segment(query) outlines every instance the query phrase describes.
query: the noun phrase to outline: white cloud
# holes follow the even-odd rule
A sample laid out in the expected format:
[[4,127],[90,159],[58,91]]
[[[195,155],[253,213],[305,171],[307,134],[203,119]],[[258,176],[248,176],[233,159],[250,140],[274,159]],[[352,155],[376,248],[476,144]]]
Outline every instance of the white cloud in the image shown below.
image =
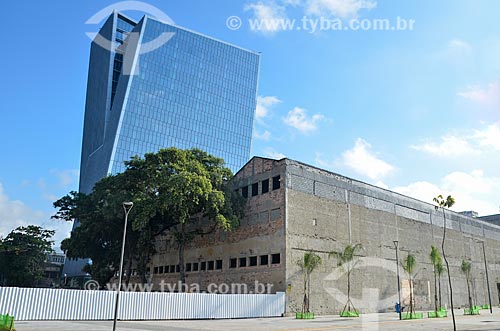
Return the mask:
[[273,148],[269,147],[264,150],[264,156],[270,158],[277,159],[281,159],[286,157],[285,154],[275,151]]
[[448,42],[448,48],[452,49],[453,50],[466,52],[470,52],[472,48],[471,45],[464,41],[459,39],[454,39]]
[[17,200],[11,200],[6,194],[1,183],[0,184],[0,236],[4,237],[14,229],[20,226],[25,226],[29,224],[42,222],[46,215],[42,212],[33,210],[22,202]]
[[429,153],[438,156],[442,156],[446,157],[453,156],[461,156],[469,154],[472,154],[476,152],[470,144],[467,139],[461,137],[457,137],[452,135],[442,136],[440,142],[427,142],[420,145],[415,145],[411,146],[412,149]]
[[474,138],[478,140],[480,146],[492,147],[495,151],[500,151],[500,122],[499,125],[493,124],[482,130],[475,130]]
[[276,105],[282,102],[281,100],[274,96],[258,96],[257,98],[256,115],[255,115],[257,120],[261,120],[269,115],[270,110]]
[[442,157],[456,157],[470,155],[477,155],[491,150],[500,151],[500,123],[496,124],[492,124],[482,129],[465,132],[459,137],[459,136],[449,134],[440,138],[440,142],[430,141],[417,145],[411,145],[412,149],[428,153]]
[[285,7],[280,5],[273,1],[268,1],[264,2],[260,1],[258,2],[245,5],[244,10],[253,12],[254,19],[258,20],[262,23],[258,29],[254,29],[253,31],[260,32],[264,34],[273,34],[279,31],[284,27],[280,24],[276,24],[281,20],[287,19]]
[[77,169],[65,169],[67,170],[52,169],[50,172],[58,178],[60,187],[65,188],[70,185],[74,183],[78,178],[79,174],[79,170]]
[[485,87],[480,86],[476,85],[474,86],[470,86],[464,90],[457,93],[457,95],[464,98],[482,105],[489,106],[496,106],[500,105],[500,82],[496,81],[489,84]]
[[268,141],[269,139],[270,141],[271,133],[267,130],[263,131],[265,132],[260,133],[256,130],[254,130],[254,135],[253,135],[255,139]]
[[425,181],[421,181],[409,184],[408,186],[394,187],[394,191],[432,204],[432,198],[440,194],[454,196],[456,203],[452,209],[456,211],[461,211],[472,210],[476,211],[481,215],[486,215],[498,213],[498,204],[500,200],[500,178],[486,176],[482,170],[475,170],[469,173],[456,171],[449,174],[440,179],[439,184],[435,184]]
[[5,192],[2,184],[0,182],[0,237],[6,237],[11,231],[20,226],[35,225],[41,226],[45,229],[55,230],[56,232],[53,238],[58,249],[61,240],[69,236],[73,223],[50,220],[50,214],[39,210],[35,210],[18,200],[11,200]]
[[325,118],[320,114],[315,114],[312,116],[307,116],[307,110],[302,108],[296,107],[288,112],[287,116],[283,119],[284,123],[298,130],[302,133],[306,134],[315,131],[317,127],[318,122]]
[[372,0],[307,0],[306,9],[306,14],[313,15],[321,16],[326,14],[340,18],[348,18],[357,17],[360,10],[367,9],[365,10],[370,10],[376,7],[377,2]]
[[342,156],[342,163],[356,172],[373,180],[379,180],[387,175],[395,169],[392,165],[380,159],[370,151],[371,145],[363,139],[359,138],[355,141],[355,146],[351,149],[344,152]]

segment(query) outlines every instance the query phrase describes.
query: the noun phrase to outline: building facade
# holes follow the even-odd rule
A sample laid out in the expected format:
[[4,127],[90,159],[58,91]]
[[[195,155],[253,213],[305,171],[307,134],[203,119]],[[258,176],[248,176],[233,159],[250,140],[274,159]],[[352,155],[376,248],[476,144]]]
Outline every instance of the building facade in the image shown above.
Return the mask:
[[[157,151],[161,148],[174,147],[186,149],[196,147],[225,160],[228,167],[236,171],[248,161],[249,157],[256,101],[260,55],[256,53],[147,16],[136,22],[115,11],[106,21],[91,45],[80,172],[79,192],[90,193],[95,183],[107,175],[121,172],[125,169],[124,162],[134,156]],[[79,273],[85,261],[68,260],[65,267],[65,273],[72,275]]]
[[[303,298],[303,276],[297,264],[305,252],[312,251],[322,257],[322,265],[311,275],[310,303],[312,312],[323,314],[338,313],[347,301],[347,282],[345,269],[338,268],[335,260],[328,257],[330,251],[343,251],[346,245],[359,243],[363,246],[351,275],[351,299],[355,306],[363,312],[384,311],[392,310],[398,300],[395,241],[398,242],[400,263],[409,253],[415,256],[417,263],[413,292],[417,309],[432,309],[434,302],[434,280],[433,267],[429,257],[432,244],[440,249],[444,222],[442,210],[435,210],[433,205],[289,159],[276,160],[254,157],[235,175],[235,187],[247,200],[246,215],[239,226],[230,232],[219,230],[195,239],[185,251],[187,284],[198,284],[202,290],[207,290],[210,284],[246,284],[249,291],[256,291],[256,283],[271,284],[271,291],[284,291],[287,296],[287,312],[292,313],[300,310]],[[460,269],[463,260],[472,261],[472,282],[471,287],[474,304],[488,304],[488,295],[483,248],[484,244],[492,303],[497,306],[500,296],[500,227],[447,210],[446,214],[446,249],[453,285],[455,307],[462,307],[468,304],[466,280]],[[162,236],[156,243],[158,254],[153,257],[151,264],[152,282],[157,285],[162,281],[175,284],[179,279],[178,255],[174,237]],[[403,303],[409,304],[409,278],[400,267],[400,275]],[[442,305],[449,307],[447,278],[445,273],[441,278]]]

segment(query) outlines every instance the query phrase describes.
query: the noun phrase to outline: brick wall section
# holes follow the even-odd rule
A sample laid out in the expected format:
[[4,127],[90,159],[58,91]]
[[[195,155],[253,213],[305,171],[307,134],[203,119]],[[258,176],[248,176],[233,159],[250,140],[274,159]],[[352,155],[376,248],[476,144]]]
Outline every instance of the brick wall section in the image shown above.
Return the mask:
[[[192,271],[186,273],[188,285],[193,283],[200,284],[201,290],[206,290],[208,285],[212,283],[247,283],[249,290],[253,290],[255,280],[265,284],[273,284],[272,293],[285,290],[285,273],[284,262],[285,248],[284,225],[285,206],[284,202],[285,192],[283,186],[276,190],[272,190],[272,177],[282,174],[284,179],[284,162],[267,159],[253,158],[235,175],[234,182],[235,189],[239,189],[240,195],[242,186],[249,186],[245,218],[240,221],[240,226],[228,232],[219,229],[213,233],[197,237],[185,248],[185,263],[200,263],[206,261],[222,260],[222,270],[204,271]],[[178,252],[174,238],[170,235],[160,237],[156,242],[158,253],[152,259],[151,270],[158,266],[178,265]],[[163,280],[168,283],[176,284],[179,279],[179,273],[174,273],[153,274],[153,284],[158,284]],[[261,255],[269,255],[269,266],[248,266],[250,257],[256,255],[259,259]],[[230,268],[230,259],[247,257],[247,267],[241,268]],[[262,193],[262,181],[269,179],[270,190],[266,193]],[[251,197],[251,187],[253,183],[258,183],[259,194]],[[271,264],[272,254],[281,254],[280,264]]]

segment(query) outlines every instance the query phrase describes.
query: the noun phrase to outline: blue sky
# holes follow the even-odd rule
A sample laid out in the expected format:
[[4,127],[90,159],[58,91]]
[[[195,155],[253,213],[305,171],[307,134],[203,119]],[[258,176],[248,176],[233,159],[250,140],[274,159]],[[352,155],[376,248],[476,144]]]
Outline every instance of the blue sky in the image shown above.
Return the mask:
[[[463,1],[299,0],[276,0],[162,1],[146,2],[165,13],[179,25],[249,49],[262,52],[257,109],[252,154],[277,158],[285,156],[430,202],[437,193],[453,194],[457,201],[455,210],[476,210],[482,215],[500,212],[500,25],[500,2],[492,0]],[[0,23],[3,45],[0,57],[3,67],[3,78],[0,82],[0,133],[2,157],[0,164],[0,237],[19,225],[33,223],[57,230],[56,241],[68,235],[70,225],[49,220],[53,213],[52,202],[72,190],[77,189],[90,41],[85,32],[96,32],[101,25],[84,24],[88,19],[116,1],[89,0],[83,1],[18,1],[0,3]],[[350,29],[353,22],[373,25],[376,19],[385,19],[393,28],[398,19],[407,21],[413,20],[413,29],[397,30]],[[321,20],[342,25],[342,29],[319,29]],[[301,25],[303,19],[318,24],[315,33]],[[125,11],[130,17],[138,18],[143,14],[138,11]],[[250,28],[255,22],[263,24],[259,30]]]

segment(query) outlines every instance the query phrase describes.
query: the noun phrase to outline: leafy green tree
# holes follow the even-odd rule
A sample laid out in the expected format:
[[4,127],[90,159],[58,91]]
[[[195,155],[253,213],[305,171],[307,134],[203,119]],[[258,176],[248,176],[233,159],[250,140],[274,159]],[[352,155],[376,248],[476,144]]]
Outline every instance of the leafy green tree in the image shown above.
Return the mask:
[[472,267],[471,262],[464,260],[463,259],[461,266],[461,270],[464,274],[466,278],[468,293],[469,307],[472,314],[472,310],[473,306],[470,288],[471,272]]
[[362,245],[358,243],[359,244],[352,245],[350,244],[345,247],[343,251],[339,252],[334,251],[329,253],[329,258],[334,257],[337,261],[337,266],[342,267],[346,270],[347,276],[347,292],[348,300],[344,307],[342,312],[349,311],[353,310],[356,311],[356,309],[352,303],[351,298],[350,300],[351,284],[350,279],[351,273],[357,262],[355,261],[357,253],[362,249]]
[[442,307],[442,303],[441,286],[441,276],[445,270],[442,260],[440,260],[436,265],[435,267],[438,278],[438,283],[439,301],[439,306],[440,308]]
[[446,219],[445,208],[451,208],[455,203],[454,198],[449,194],[445,201],[442,195],[438,195],[438,197],[433,198],[433,201],[438,204],[435,207],[436,212],[441,207],[443,214],[443,228],[442,249],[442,253],[446,266],[447,273],[448,277],[448,281],[450,293],[450,297],[451,309],[453,323],[454,331],[456,331],[456,324],[454,312],[453,307],[454,307],[453,300],[453,290],[452,286],[450,270],[448,261],[446,255],[445,251],[446,229]]
[[303,288],[304,294],[302,308],[302,313],[306,313],[310,312],[309,300],[310,298],[310,276],[313,271],[322,263],[321,257],[311,251],[305,253],[302,259],[297,262],[298,266],[299,266],[304,277],[303,280]]
[[[117,175],[105,177],[96,183],[91,194],[87,194],[72,192],[55,202],[53,206],[59,209],[53,218],[68,221],[78,220],[80,224],[72,233],[70,238],[65,239],[61,244],[61,248],[66,254],[68,258],[91,258],[92,264],[85,266],[84,271],[89,273],[101,284],[106,284],[118,270],[120,258],[120,251],[123,232],[124,212],[122,205],[123,201],[129,201],[136,196],[138,190],[133,187],[129,174],[122,173]],[[138,231],[135,222],[129,222],[127,230],[125,257],[128,283],[132,261],[148,260],[154,251],[153,243],[141,244],[140,239],[149,234],[149,231]],[[132,210],[130,217],[132,220],[134,215]],[[141,269],[139,264],[137,269]]]
[[[223,160],[198,149],[184,150],[169,147],[156,153],[148,153],[143,158],[135,157],[125,163],[126,169],[123,173],[104,178],[96,184],[91,194],[72,193],[55,202],[54,206],[60,211],[53,217],[70,221],[77,219],[81,224],[62,245],[69,257],[84,257],[93,259],[89,272],[101,283],[106,283],[117,271],[120,258],[121,237],[123,232],[124,212],[122,206],[123,201],[131,201],[135,204],[129,216],[130,224],[127,230],[126,255],[128,276],[133,262],[137,265],[137,269],[145,282],[146,269],[151,257],[155,253],[154,240],[159,235],[170,233],[175,237],[179,251],[180,281],[185,283],[184,252],[186,245],[198,235],[212,232],[218,227],[228,230],[237,225],[243,214],[245,200],[234,192],[230,183],[232,172],[224,166]],[[87,245],[90,241],[95,245]]]
[[440,300],[438,305],[438,292],[437,288],[438,284],[438,272],[437,268],[440,263],[442,267],[442,261],[441,256],[438,249],[433,245],[431,247],[430,259],[433,266],[434,278],[434,291],[435,307],[436,317],[437,315],[437,311],[440,304]]
[[405,272],[407,273],[409,282],[410,292],[410,314],[414,314],[414,306],[413,289],[413,285],[416,269],[415,271],[416,265],[416,260],[414,256],[410,254],[408,254],[407,258],[403,260],[402,266]]
[[7,235],[4,239],[0,240],[0,274],[2,274],[3,282],[5,286],[34,287],[43,276],[44,265],[47,255],[53,252],[52,247],[53,241],[50,240],[55,232],[51,230],[46,230],[39,226],[30,225],[25,227],[18,227]]

